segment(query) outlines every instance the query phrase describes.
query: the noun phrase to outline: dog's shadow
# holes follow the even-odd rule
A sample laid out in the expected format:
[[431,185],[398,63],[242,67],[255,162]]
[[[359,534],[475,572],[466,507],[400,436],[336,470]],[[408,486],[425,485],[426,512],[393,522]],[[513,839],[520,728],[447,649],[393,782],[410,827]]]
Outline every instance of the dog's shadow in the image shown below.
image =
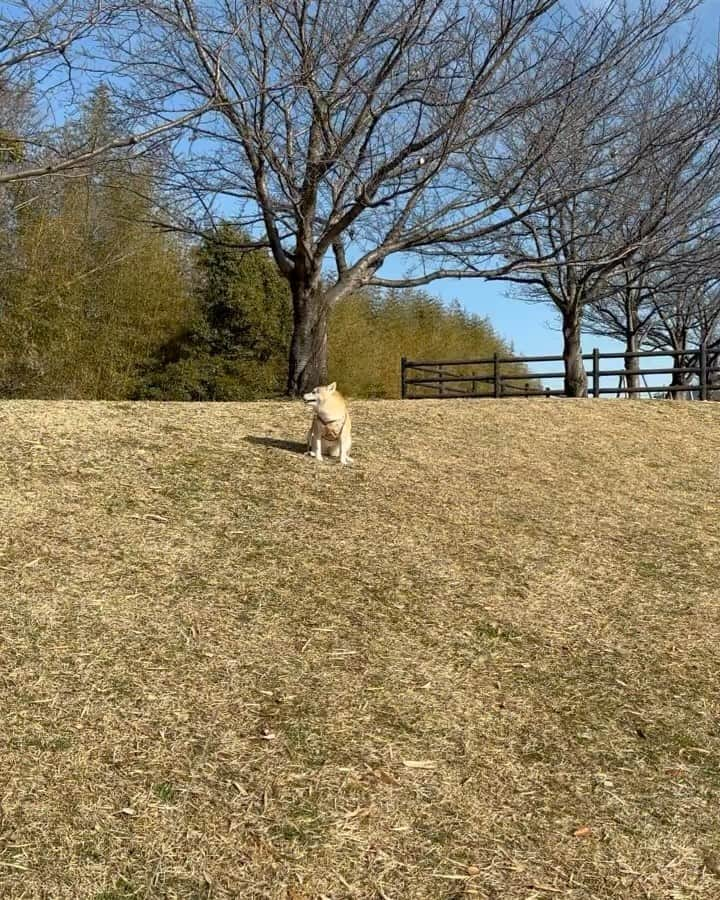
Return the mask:
[[265,436],[254,436],[250,435],[245,437],[246,441],[254,445],[274,448],[301,455],[306,453],[308,449],[307,443]]

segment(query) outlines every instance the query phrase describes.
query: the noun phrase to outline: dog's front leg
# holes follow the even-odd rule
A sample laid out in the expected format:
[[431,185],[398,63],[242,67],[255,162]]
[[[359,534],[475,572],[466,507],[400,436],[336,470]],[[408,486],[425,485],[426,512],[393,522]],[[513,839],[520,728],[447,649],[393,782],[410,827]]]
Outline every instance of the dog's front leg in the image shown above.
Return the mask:
[[322,436],[319,429],[314,429],[312,435],[312,454],[318,462],[323,462],[322,451]]
[[340,436],[340,464],[345,465],[352,463],[352,459],[349,455],[350,447],[350,440],[348,435],[343,431]]

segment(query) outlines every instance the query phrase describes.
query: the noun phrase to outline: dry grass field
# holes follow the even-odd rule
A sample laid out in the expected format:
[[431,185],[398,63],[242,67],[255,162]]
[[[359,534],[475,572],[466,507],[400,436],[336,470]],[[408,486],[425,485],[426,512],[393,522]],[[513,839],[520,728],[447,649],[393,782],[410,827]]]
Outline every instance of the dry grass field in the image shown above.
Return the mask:
[[0,405],[0,759],[0,896],[5,900],[268,898],[272,900],[450,900],[454,898],[675,898],[720,898],[720,404],[642,402],[491,401],[355,402],[353,467],[319,466],[301,454],[308,415],[299,403],[180,405],[18,402]]

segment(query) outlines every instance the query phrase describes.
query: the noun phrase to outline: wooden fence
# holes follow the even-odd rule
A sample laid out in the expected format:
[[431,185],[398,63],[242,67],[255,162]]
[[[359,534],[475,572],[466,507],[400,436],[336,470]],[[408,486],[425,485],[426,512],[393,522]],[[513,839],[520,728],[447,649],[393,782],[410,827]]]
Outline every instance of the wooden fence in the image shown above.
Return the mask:
[[[496,354],[490,358],[479,359],[411,361],[403,357],[401,361],[401,395],[403,399],[426,399],[530,397],[565,396],[565,391],[541,385],[544,380],[564,379],[565,371],[529,372],[524,369],[529,363],[563,363],[563,356],[501,357]],[[636,394],[671,396],[682,393],[688,398],[704,400],[720,398],[720,367],[714,359],[712,365],[705,347],[683,355],[698,363],[694,365],[631,370],[624,368],[602,368],[603,361],[654,358],[668,359],[668,351],[638,351],[630,353],[600,353],[597,348],[581,358],[591,366],[586,371],[588,382],[588,395],[595,398],[610,394],[618,396]],[[662,385],[648,385],[645,378],[650,375],[680,375],[683,383]],[[607,386],[607,378],[619,378],[617,386]],[[629,386],[632,380],[643,380],[643,386]]]

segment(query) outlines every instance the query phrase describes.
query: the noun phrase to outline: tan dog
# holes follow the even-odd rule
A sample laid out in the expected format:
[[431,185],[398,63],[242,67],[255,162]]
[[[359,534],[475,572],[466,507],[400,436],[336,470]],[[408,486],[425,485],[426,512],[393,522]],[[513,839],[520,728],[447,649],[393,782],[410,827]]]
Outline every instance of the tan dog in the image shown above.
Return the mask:
[[303,395],[304,402],[313,408],[315,413],[308,437],[308,449],[318,462],[323,460],[323,452],[336,459],[339,455],[341,464],[345,465],[353,461],[349,455],[351,447],[351,420],[345,399],[336,388],[336,382],[326,386],[318,386],[312,391]]

